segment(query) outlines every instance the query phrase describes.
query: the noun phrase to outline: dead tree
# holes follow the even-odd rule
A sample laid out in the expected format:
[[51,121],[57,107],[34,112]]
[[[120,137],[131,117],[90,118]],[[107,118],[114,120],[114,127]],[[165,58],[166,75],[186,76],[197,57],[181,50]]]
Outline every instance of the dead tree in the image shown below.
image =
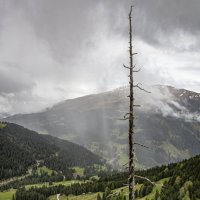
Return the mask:
[[134,200],[135,198],[134,191],[135,193],[135,178],[137,178],[145,180],[151,183],[151,185],[155,183],[149,180],[149,179],[145,177],[137,176],[135,173],[135,145],[139,145],[145,147],[147,146],[136,143],[135,138],[135,122],[134,107],[138,107],[141,105],[136,105],[134,104],[135,100],[134,92],[134,88],[137,88],[146,92],[149,92],[142,88],[140,83],[136,84],[134,84],[134,78],[133,74],[140,71],[140,68],[139,70],[135,70],[136,66],[133,63],[133,56],[137,54],[133,52],[133,47],[132,18],[132,14],[133,6],[131,6],[131,9],[129,15],[129,56],[130,62],[128,68],[125,64],[124,67],[130,71],[129,76],[130,80],[129,81],[130,88],[129,101],[130,102],[129,107],[129,112],[125,114],[123,121],[124,120],[129,120],[129,169],[129,175],[128,179],[129,193],[129,200]]
[[129,36],[130,41],[129,42],[130,64],[129,71],[130,69],[130,83],[129,81],[130,87],[130,93],[129,97],[130,101],[129,110],[130,111],[129,116],[129,181],[129,200],[134,200],[135,198],[134,194],[135,178],[135,161],[134,163],[135,156],[135,152],[134,143],[135,139],[134,124],[135,119],[133,107],[134,105],[134,93],[133,88],[134,84],[133,75],[133,53],[132,34],[132,5],[131,8],[129,15],[129,23],[130,27]]

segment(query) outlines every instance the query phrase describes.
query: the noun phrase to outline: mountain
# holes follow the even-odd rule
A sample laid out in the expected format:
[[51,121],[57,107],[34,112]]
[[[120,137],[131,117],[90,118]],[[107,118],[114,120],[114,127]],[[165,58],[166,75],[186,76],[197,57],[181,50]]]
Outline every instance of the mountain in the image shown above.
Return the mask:
[[[83,145],[94,152],[106,158],[116,167],[126,163],[127,159],[128,145],[128,121],[120,120],[128,110],[128,88],[124,87],[112,91],[99,94],[90,95],[74,99],[67,100],[56,105],[40,113],[26,114],[22,114],[9,117],[3,120],[19,124],[43,134],[47,134],[70,140],[71,141]],[[200,153],[200,94],[190,91],[182,89],[177,89],[170,86],[155,86],[150,88],[151,94],[146,93],[142,91],[136,91],[136,104],[141,104],[140,108],[136,107],[136,142],[142,144],[150,148],[143,148],[137,144],[136,152],[138,163],[138,167],[151,167],[162,164],[179,161],[190,157]]]
[[6,113],[0,113],[0,119],[2,119],[10,116],[10,114]]
[[67,174],[69,170],[68,169],[75,166],[80,166],[82,167],[91,166],[94,164],[101,164],[102,162],[99,156],[96,155],[91,152],[83,147],[79,145],[47,135],[41,135],[33,131],[31,131],[18,125],[9,123],[2,123],[1,121],[0,126],[0,180],[15,176],[18,176],[26,173],[31,166],[35,165],[39,162],[43,162],[45,166],[49,168],[57,171],[61,171],[65,174]]

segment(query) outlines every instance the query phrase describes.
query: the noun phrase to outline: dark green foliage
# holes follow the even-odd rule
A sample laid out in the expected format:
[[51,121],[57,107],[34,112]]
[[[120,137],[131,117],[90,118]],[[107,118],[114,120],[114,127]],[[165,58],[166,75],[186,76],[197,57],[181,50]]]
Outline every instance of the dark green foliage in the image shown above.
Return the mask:
[[158,190],[156,190],[155,199],[156,200],[158,200],[160,195],[159,194]]
[[141,198],[151,193],[153,189],[153,185],[145,182],[144,183],[140,189],[140,190],[136,192],[135,190],[135,194],[136,196]]
[[97,196],[97,200],[102,200],[101,196],[100,195],[99,193]]
[[[160,193],[157,190],[154,199],[157,200],[180,200],[184,199],[185,200],[189,199],[193,200],[200,199],[200,155],[187,160],[185,160],[179,163],[170,164],[165,166],[156,167],[147,170],[137,171],[136,174],[140,176],[146,177],[155,182],[165,178],[170,178],[168,182],[165,182]],[[137,179],[135,183],[141,183],[144,185],[140,189],[135,191],[135,196],[140,198],[145,196],[150,193],[151,193],[152,189],[152,185],[149,184],[143,180]],[[114,182],[120,181],[127,180],[129,174],[125,173],[116,173],[109,176],[104,175],[101,179],[103,181],[116,181]]]
[[21,192],[16,192],[16,194],[14,198],[14,200],[46,200],[47,198],[46,199],[45,195],[38,193],[34,191],[31,191],[27,193],[25,189],[26,188],[23,188],[19,191]]
[[20,187],[25,185],[41,183],[45,182],[49,182],[49,183],[61,181],[63,180],[63,175],[60,173],[53,173],[50,175],[49,176],[47,172],[42,172],[41,175],[39,175],[33,171],[33,173],[32,175],[25,178],[26,179],[18,180],[14,181],[9,183],[5,185],[0,186],[0,191],[4,191],[9,189],[12,188],[16,189],[20,188]]
[[[0,178],[6,178],[18,175],[24,174],[31,165],[33,169],[33,174],[23,180],[14,182],[6,188],[0,188],[4,190],[11,187],[16,188],[26,184],[42,182],[50,182],[51,187],[33,188],[27,191],[22,188],[17,191],[16,196],[13,197],[13,200],[43,200],[50,196],[58,193],[68,195],[70,194],[79,195],[83,193],[94,192],[104,192],[103,198],[107,197],[111,200],[124,199],[126,198],[122,191],[118,194],[113,194],[112,190],[123,186],[127,183],[128,173],[105,172],[101,172],[101,177],[99,181],[88,182],[83,184],[74,184],[68,187],[64,186],[57,186],[51,185],[52,182],[64,179],[61,173],[52,173],[51,177],[48,173],[43,173],[39,176],[34,173],[34,165],[36,164],[36,160],[44,160],[41,163],[58,172],[62,170],[70,180],[73,171],[69,166],[77,165],[82,166],[86,169],[85,172],[88,176],[94,171],[94,167],[89,166],[93,163],[101,163],[100,159],[84,148],[69,142],[54,138],[50,136],[39,135],[34,132],[13,124],[7,124],[7,126],[0,130]],[[151,169],[138,171],[136,173],[137,175],[146,177],[155,182],[165,178],[171,178],[164,185],[161,192],[156,191],[154,199],[161,200],[174,200],[189,199],[193,200],[200,199],[200,156],[195,157],[178,163],[157,167]],[[137,179],[135,183],[142,183],[143,185],[140,189],[135,191],[136,197],[144,197],[152,191],[152,186],[143,180]],[[99,195],[99,199],[103,199]]]
[[105,190],[105,192],[103,194],[102,200],[106,200],[106,199],[110,200],[112,195],[111,189],[107,187]]
[[42,160],[43,164],[48,167],[57,171],[61,171],[65,174],[66,178],[72,178],[73,169],[72,171],[69,167],[78,166],[84,167],[96,164],[102,164],[100,158],[83,147],[79,145],[63,140],[46,135],[40,135],[37,133],[24,128],[18,125],[7,123],[7,126],[0,130],[0,179],[6,179],[10,177],[22,175],[27,173],[29,167],[36,165],[36,160]]
[[79,183],[73,184],[70,186],[63,186],[63,185],[48,187],[45,186],[40,188],[36,188],[32,187],[31,189],[27,190],[26,190],[23,188],[17,190],[16,195],[16,199],[14,200],[27,200],[27,199],[28,195],[31,194],[29,199],[28,200],[40,200],[39,197],[42,200],[52,195],[59,194],[63,194],[67,196],[71,194],[76,195],[80,195],[84,193],[88,193],[90,192],[94,193],[99,192],[105,192],[106,195],[111,194],[111,189],[110,191],[111,185],[115,189],[123,186],[123,182],[117,182],[119,183],[111,182],[105,182],[97,181],[99,182],[95,182]]
[[[156,191],[154,199],[157,200],[185,200],[189,199],[194,200],[200,199],[200,155],[185,161],[179,163],[171,164],[166,166],[156,167],[148,170],[138,171],[135,173],[141,176],[144,176],[156,182],[157,181],[164,178],[170,178],[168,182],[165,182],[162,188],[161,192]],[[83,193],[93,192],[94,193],[99,192],[103,192],[103,196],[98,195],[98,200],[117,200],[126,199],[123,189],[118,193],[113,192],[112,190],[122,187],[127,183],[128,173],[114,173],[108,174],[104,173],[98,181],[92,181],[80,184],[74,184],[67,187],[62,185],[49,187],[36,188],[32,188],[26,191],[19,189],[16,194],[16,200],[24,200],[22,196],[27,197],[30,192],[31,194],[41,198],[45,197],[46,198],[52,195],[58,194],[58,193],[67,195],[71,194],[75,195],[79,195]],[[145,181],[136,179],[137,183],[142,183],[143,185],[140,189],[135,191],[135,194],[137,198],[144,197],[149,194],[152,190],[152,185]],[[21,199],[18,198],[19,195]]]
[[166,183],[162,190],[160,195],[161,199],[166,200],[170,198],[171,200],[175,200],[188,199],[195,200],[200,198],[200,156],[196,156],[196,157],[190,159],[174,165],[173,173],[168,183]]

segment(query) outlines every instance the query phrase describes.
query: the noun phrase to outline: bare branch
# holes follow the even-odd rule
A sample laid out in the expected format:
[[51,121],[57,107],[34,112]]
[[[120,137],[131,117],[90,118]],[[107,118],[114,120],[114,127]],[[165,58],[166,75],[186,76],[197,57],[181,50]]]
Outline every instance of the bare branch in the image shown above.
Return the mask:
[[143,84],[139,83],[133,86],[133,87],[137,88],[147,93],[152,93],[148,91],[142,88],[143,87],[139,86]]
[[114,193],[113,193],[107,196],[106,199],[110,197],[112,197],[120,194],[118,193],[120,192],[116,192]]
[[141,146],[145,148],[149,149],[149,147],[139,143],[133,143],[136,145]]
[[126,65],[123,64],[123,67],[128,69],[132,69],[131,68],[126,66]]
[[135,178],[137,178],[145,180],[151,184],[154,185],[156,185],[155,182],[153,182],[149,179],[146,177],[144,177],[136,175],[135,174]]
[[137,70],[132,71],[134,72],[137,73],[135,72],[140,72],[141,70],[141,68]]
[[123,165],[124,166],[125,166],[129,164],[129,162],[128,162]]
[[145,180],[154,186],[157,185],[161,185],[161,187],[167,188],[161,183],[156,183],[152,181],[146,177],[142,177],[142,176],[135,175],[135,178],[141,179]]
[[134,6],[132,4],[131,9],[129,15],[129,19],[133,17],[131,17],[132,13],[132,10]]
[[129,120],[130,118],[129,117],[127,118],[117,119],[122,121],[125,120]]
[[133,114],[133,112],[128,112],[130,113],[126,113],[124,117],[126,117],[128,115]]

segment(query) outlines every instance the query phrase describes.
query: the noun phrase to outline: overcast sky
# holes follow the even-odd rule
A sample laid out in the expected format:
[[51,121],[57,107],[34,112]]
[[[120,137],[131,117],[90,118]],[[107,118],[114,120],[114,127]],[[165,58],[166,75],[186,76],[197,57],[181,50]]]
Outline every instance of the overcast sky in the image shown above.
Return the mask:
[[[0,0],[0,113],[19,113],[36,112],[62,100],[99,92],[107,91],[128,84],[127,71],[121,66],[128,63],[128,13],[131,4],[130,0],[19,0]],[[200,13],[200,0],[134,0],[134,50],[139,53],[134,62],[143,69],[137,76],[137,80],[147,85],[156,84],[168,84],[180,88],[186,88],[200,93]]]

